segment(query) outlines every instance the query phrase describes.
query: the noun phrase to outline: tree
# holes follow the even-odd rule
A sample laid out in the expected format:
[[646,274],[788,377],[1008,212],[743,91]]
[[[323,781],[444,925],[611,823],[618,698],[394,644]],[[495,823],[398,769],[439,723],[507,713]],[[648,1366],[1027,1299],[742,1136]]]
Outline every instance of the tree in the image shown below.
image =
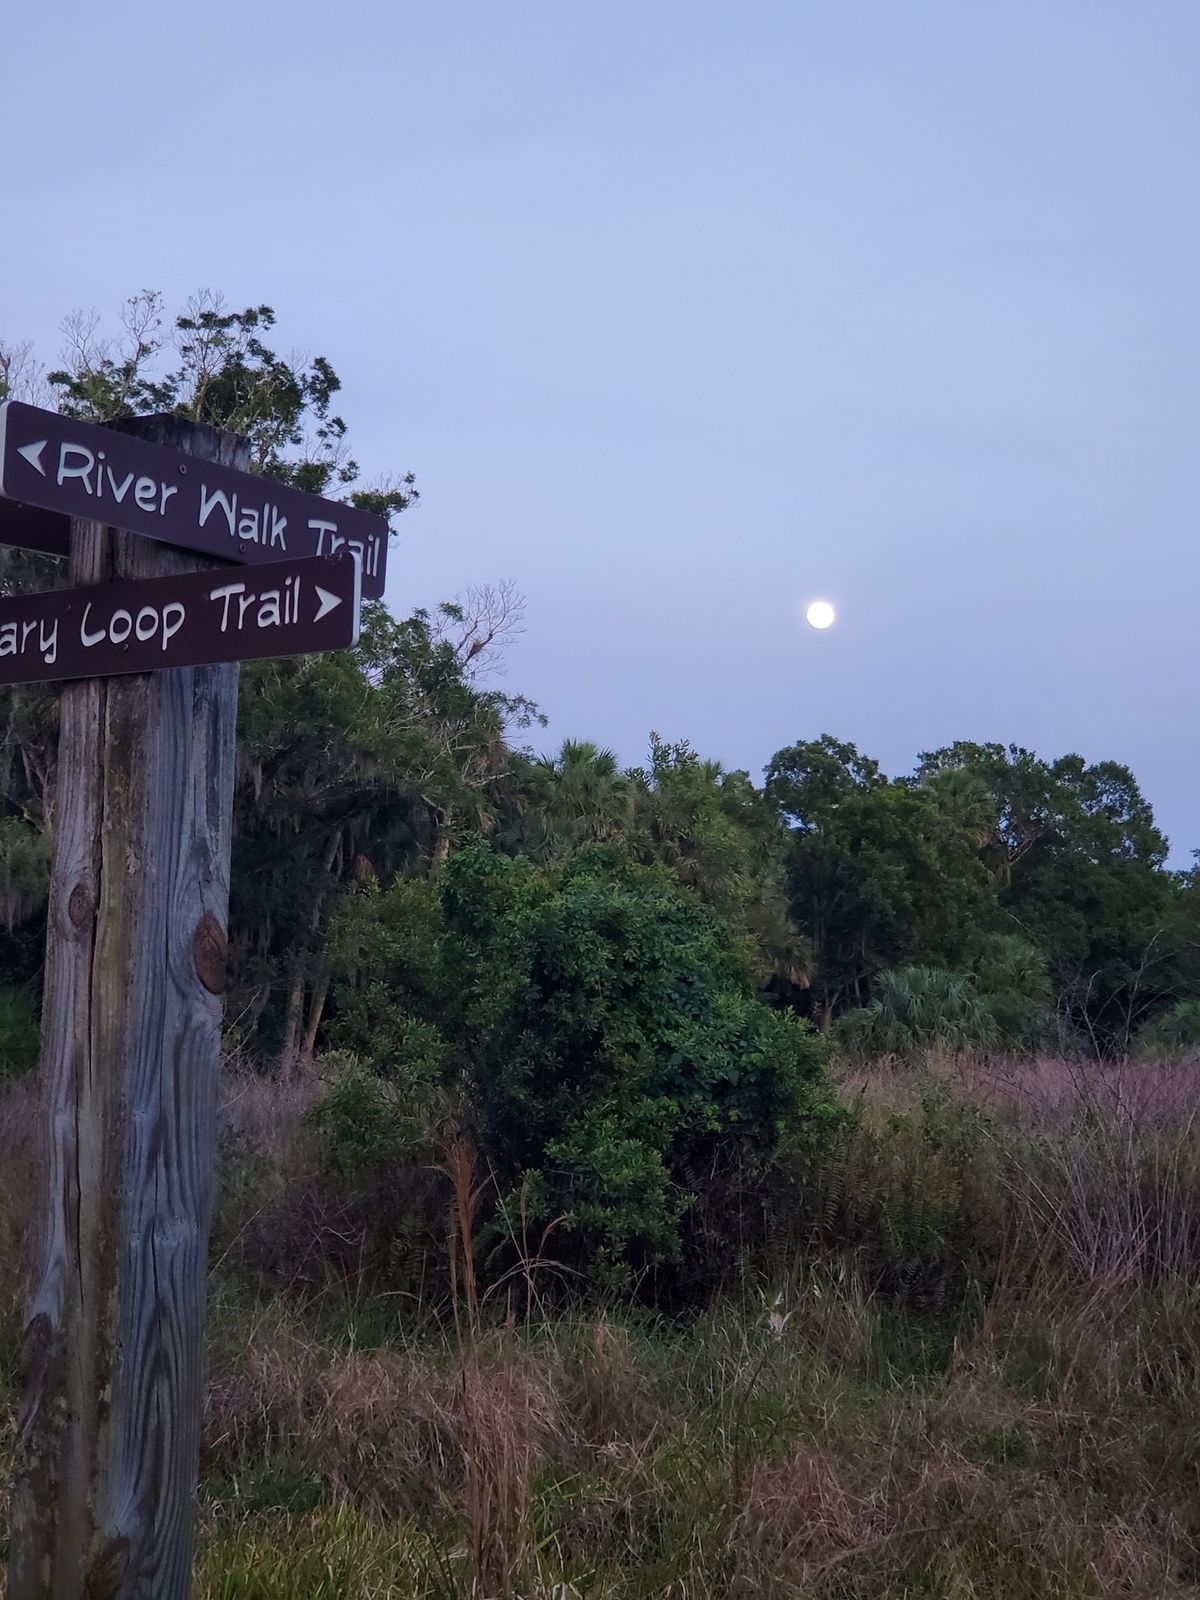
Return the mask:
[[780,750],[767,768],[766,796],[792,830],[787,869],[793,920],[813,942],[816,1012],[827,1024],[837,1012],[867,1003],[875,977],[883,970],[913,963],[953,964],[991,912],[992,897],[975,834],[954,813],[936,789],[886,779],[875,762],[852,746],[827,736]]
[[922,755],[917,777],[926,784],[945,782],[949,773],[960,773],[987,787],[996,817],[984,854],[996,883],[1002,923],[1049,956],[1053,987],[1063,1016],[1099,1051],[1124,1050],[1142,1023],[1187,990],[1195,980],[1195,927],[1189,928],[1178,885],[1164,869],[1168,843],[1155,825],[1152,810],[1128,768],[1110,761],[1089,765],[1077,754],[1046,761],[1022,747],[960,743]]
[[338,948],[351,951],[350,972],[338,994],[339,1042],[353,1049],[379,1079],[428,1083],[431,1068],[459,1099],[459,1110],[496,1179],[502,1201],[491,1233],[499,1238],[519,1215],[542,1226],[558,1222],[553,1247],[561,1262],[614,1282],[680,1255],[687,1211],[702,1188],[730,1166],[760,1172],[785,1127],[828,1111],[818,1043],[802,1024],[759,1003],[740,939],[661,868],[632,865],[620,851],[594,846],[552,866],[501,855],[480,844],[455,852],[436,884],[439,931],[417,951],[407,941],[414,908],[412,888],[365,886],[347,906]]
[[920,778],[921,785],[950,829],[968,839],[976,850],[982,851],[992,844],[997,830],[997,804],[985,781],[977,773],[967,769],[949,767],[922,774]]
[[628,776],[622,772],[614,752],[587,741],[565,740],[557,754],[536,759],[524,758],[513,763],[509,793],[510,822],[505,838],[522,852],[542,861],[561,859],[585,844],[611,840],[625,834],[633,820],[634,787]]
[[987,934],[977,943],[964,970],[956,971],[926,964],[914,964],[878,975],[869,1005],[842,1015],[836,1030],[841,1047],[860,1059],[891,1055],[910,1060],[933,1048],[961,1051],[973,1049],[1025,1050],[1038,1042],[1048,1026],[1051,995],[1044,957],[1021,940],[1010,935]]
[[[75,312],[64,320],[65,348],[60,366],[48,371],[37,363],[29,345],[0,341],[0,400],[10,392],[28,396],[81,419],[105,423],[119,416],[169,412],[240,434],[250,442],[253,471],[309,492],[332,496],[392,518],[418,498],[412,473],[366,485],[349,448],[346,423],[332,408],[341,382],[327,358],[282,358],[266,341],[277,319],[268,304],[231,310],[219,294],[201,290],[172,318],[156,291],[143,291],[124,302],[118,335],[106,335],[98,312]],[[46,561],[16,552],[4,556],[0,581],[46,587]]]
[[416,497],[412,474],[374,488],[357,487],[361,471],[349,451],[345,421],[331,409],[341,383],[327,358],[283,358],[265,342],[277,319],[268,304],[230,310],[220,295],[202,290],[173,318],[168,319],[161,294],[146,290],[124,303],[120,337],[104,337],[98,313],[75,313],[63,323],[67,344],[62,365],[44,377],[65,414],[102,422],[118,416],[167,411],[239,434],[250,442],[252,470],[315,494],[344,494],[353,502],[389,515],[405,509]]
[[1144,1026],[1137,1035],[1135,1053],[1141,1059],[1163,1058],[1194,1059],[1200,1057],[1200,999],[1191,998],[1176,1003]]
[[[398,871],[435,871],[447,857],[455,827],[478,828],[488,822],[487,788],[507,765],[506,726],[525,724],[536,713],[527,701],[475,686],[470,672],[484,661],[440,628],[445,619],[421,611],[398,623],[380,606],[365,607],[362,635],[355,651],[254,663],[244,673],[240,708],[232,908],[234,986],[229,1012],[244,1037],[259,1033],[284,1059],[312,1053],[324,1014],[330,974],[326,937],[341,894],[366,875],[390,880]],[[451,628],[457,628],[457,608],[450,606]]]
[[1042,845],[1065,842],[1090,860],[1104,863],[1118,858],[1161,867],[1167,852],[1166,841],[1155,825],[1152,811],[1128,768],[1110,761],[1088,766],[1079,755],[1068,755],[1048,763],[1020,746],[961,742],[921,755],[916,776],[928,785],[947,784],[951,776],[990,796],[993,819],[988,844],[999,880],[1005,886],[1012,884],[1015,870]]
[[1004,1049],[1018,1051],[1033,1047],[1045,1041],[1052,1031],[1053,994],[1045,955],[1020,937],[1012,934],[988,933],[979,939],[970,953],[969,970],[975,990],[993,1019],[995,1041]]
[[807,990],[812,950],[791,919],[783,867],[788,837],[775,812],[744,771],[728,771],[718,762],[702,759],[686,741],[671,744],[652,733],[649,767],[631,774],[635,784],[635,824],[629,839],[635,860],[666,865],[681,882],[747,936],[759,977],[782,997]]
[[565,741],[558,755],[537,760],[516,755],[497,794],[497,841],[503,849],[541,861],[562,860],[594,842],[618,843],[635,862],[667,867],[678,881],[745,934],[757,972],[781,994],[793,995],[807,986],[811,950],[790,919],[782,865],[788,835],[761,792],[743,771],[727,771],[719,762],[702,759],[685,740],[672,744],[651,733],[649,765],[622,773],[615,755],[588,742]]
[[925,964],[914,964],[878,975],[874,996],[866,1006],[848,1012],[840,1018],[835,1032],[839,1043],[849,1054],[863,1061],[892,1055],[908,1061],[935,1047],[956,1051],[987,1047],[999,1042],[995,1018],[968,975]]

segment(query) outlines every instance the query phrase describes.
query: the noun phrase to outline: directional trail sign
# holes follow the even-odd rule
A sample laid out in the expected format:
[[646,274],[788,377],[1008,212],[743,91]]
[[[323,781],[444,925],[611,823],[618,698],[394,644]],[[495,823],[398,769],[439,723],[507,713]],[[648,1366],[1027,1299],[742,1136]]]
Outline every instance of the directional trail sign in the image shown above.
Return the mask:
[[0,505],[0,541],[58,554],[66,548],[67,518],[85,518],[197,552],[237,562],[268,563],[347,550],[360,557],[363,595],[378,599],[383,593],[389,528],[385,518],[93,424],[83,423],[15,401],[0,403],[0,497],[19,503],[16,509]]
[[65,558],[70,554],[70,518],[44,512],[30,506],[0,500],[0,544]]
[[351,647],[358,639],[360,602],[359,564],[352,555],[299,558],[246,572],[211,570],[167,577],[134,580],[0,599],[0,684],[106,676],[282,655],[315,653]]

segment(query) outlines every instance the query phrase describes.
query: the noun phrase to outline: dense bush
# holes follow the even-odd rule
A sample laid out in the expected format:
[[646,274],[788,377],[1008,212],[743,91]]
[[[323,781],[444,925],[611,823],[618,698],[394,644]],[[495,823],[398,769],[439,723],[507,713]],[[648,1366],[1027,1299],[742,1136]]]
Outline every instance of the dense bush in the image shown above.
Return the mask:
[[963,972],[925,965],[913,965],[880,974],[871,1003],[841,1016],[834,1033],[844,1052],[859,1060],[891,1055],[909,1061],[934,1048],[962,1051],[993,1047],[1012,1051],[1028,1048],[1049,1032],[1051,992],[1045,961],[1036,950],[1015,936],[992,934],[979,940]]
[[908,1060],[935,1046],[961,1051],[999,1042],[994,1016],[973,985],[970,975],[929,966],[915,965],[880,974],[874,997],[868,1005],[845,1014],[836,1025],[836,1040],[847,1054],[862,1061],[878,1056],[894,1056]]
[[38,1028],[35,1008],[24,988],[6,986],[0,988],[0,1080],[18,1075],[32,1068],[37,1058],[38,1046]]
[[1191,999],[1180,1002],[1145,1026],[1139,1033],[1137,1040],[1137,1054],[1144,1057],[1190,1057],[1200,1055],[1200,1000]]
[[1010,1051],[1023,1050],[1036,1046],[1053,1033],[1052,990],[1046,958],[1038,949],[1016,935],[992,933],[977,940],[970,954],[968,965],[975,990],[991,1015],[996,1033],[1003,1048]]
[[353,1085],[336,1091],[343,1110],[356,1103],[366,1146],[378,1149],[381,1104],[404,1084],[413,1098],[454,1111],[498,1182],[501,1218],[553,1230],[555,1255],[611,1281],[679,1255],[682,1220],[707,1176],[734,1163],[744,1176],[763,1169],[783,1132],[801,1120],[834,1116],[822,1075],[823,1047],[806,1025],[759,1002],[745,943],[662,869],[641,867],[600,846],[544,868],[479,847],[452,856],[436,887],[401,882],[388,891],[369,885],[355,896],[340,937],[358,978],[339,992],[338,1038],[359,1060]]

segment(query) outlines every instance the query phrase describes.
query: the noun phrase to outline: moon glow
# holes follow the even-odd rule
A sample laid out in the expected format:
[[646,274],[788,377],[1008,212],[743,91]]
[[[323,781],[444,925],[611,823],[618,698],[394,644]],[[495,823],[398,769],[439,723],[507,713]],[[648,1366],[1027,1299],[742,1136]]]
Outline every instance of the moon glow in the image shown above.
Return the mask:
[[828,600],[818,599],[811,602],[806,609],[805,617],[809,625],[815,629],[823,631],[831,626],[835,620],[836,614],[834,607]]

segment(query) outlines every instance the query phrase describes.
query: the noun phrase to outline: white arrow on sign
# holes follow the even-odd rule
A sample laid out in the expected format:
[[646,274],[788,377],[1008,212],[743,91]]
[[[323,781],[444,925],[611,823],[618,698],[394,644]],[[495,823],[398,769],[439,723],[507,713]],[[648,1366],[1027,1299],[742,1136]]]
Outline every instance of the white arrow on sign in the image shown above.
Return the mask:
[[342,603],[342,598],[317,585],[314,585],[320,600],[319,608],[313,621],[319,621],[335,608]]
[[39,457],[49,441],[43,440],[18,447],[18,453],[45,478],[46,473]]

